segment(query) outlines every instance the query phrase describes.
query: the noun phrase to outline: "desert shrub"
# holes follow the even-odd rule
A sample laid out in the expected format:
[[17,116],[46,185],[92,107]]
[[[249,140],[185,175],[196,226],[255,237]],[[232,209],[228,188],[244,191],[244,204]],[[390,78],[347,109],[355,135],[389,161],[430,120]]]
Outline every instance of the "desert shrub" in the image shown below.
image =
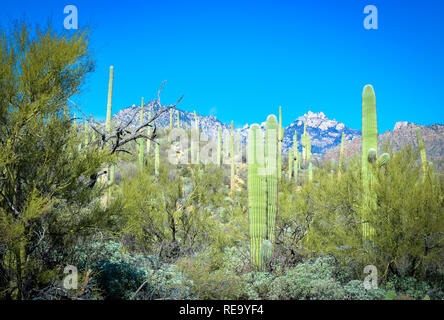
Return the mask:
[[332,267],[329,260],[324,258],[318,258],[312,263],[302,263],[293,268],[287,270],[284,275],[275,279],[270,286],[270,298],[282,300],[299,300],[312,299],[316,300],[333,299],[340,299],[344,297],[345,293],[343,287],[333,277],[334,266]]
[[343,286],[344,292],[344,299],[349,300],[379,300],[384,298],[386,294],[385,290],[381,288],[375,289],[367,289],[365,288],[362,280],[352,280],[347,283]]
[[418,161],[418,152],[409,146],[400,151],[392,154],[389,162],[384,167],[375,167],[374,191],[377,201],[367,219],[373,227],[375,232],[370,245],[363,245],[361,232],[362,228],[362,186],[360,174],[361,170],[359,159],[350,160],[339,181],[336,175],[332,175],[325,169],[319,169],[316,175],[317,181],[312,185],[303,186],[300,196],[310,205],[313,216],[306,239],[301,246],[315,253],[322,254],[331,253],[343,261],[353,261],[358,264],[354,269],[354,277],[360,277],[364,266],[370,264],[377,266],[380,278],[383,279],[391,274],[403,276],[413,276],[419,279],[431,272],[442,272],[441,262],[444,256],[444,248],[442,244],[442,231],[444,227],[444,187],[439,179],[422,180],[420,163]]
[[92,266],[94,274],[94,280],[97,284],[98,288],[101,289],[104,299],[109,299],[113,300],[120,299],[130,299],[137,289],[145,280],[144,273],[125,261],[112,262],[108,260],[99,260]]
[[390,276],[388,280],[382,285],[386,290],[390,290],[396,292],[396,296],[407,297],[418,300],[423,299],[428,296],[432,299],[444,299],[444,290],[442,284],[436,283],[434,285],[426,281],[422,281],[412,277]]
[[268,272],[249,272],[251,273],[243,274],[242,278],[245,284],[244,291],[244,299],[255,300],[267,299],[270,294],[270,286],[273,281],[276,277],[272,274]]

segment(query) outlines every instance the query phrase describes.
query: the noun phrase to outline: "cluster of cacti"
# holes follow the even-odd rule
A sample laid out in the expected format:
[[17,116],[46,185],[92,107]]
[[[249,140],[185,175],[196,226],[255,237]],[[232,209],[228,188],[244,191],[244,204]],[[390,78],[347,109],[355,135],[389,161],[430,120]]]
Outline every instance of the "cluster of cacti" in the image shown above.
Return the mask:
[[[139,143],[139,164],[140,168],[143,168],[144,162],[144,143],[143,139],[140,139],[138,143]],[[144,124],[143,123],[143,114],[144,102],[144,98],[142,97],[140,113],[140,125]]]
[[378,136],[376,110],[376,100],[374,90],[371,85],[365,85],[362,96],[362,179],[364,196],[363,199],[364,203],[363,210],[363,228],[362,233],[364,241],[370,239],[374,233],[374,229],[367,221],[372,210],[376,210],[376,197],[372,189],[375,177],[373,170],[376,165],[381,166],[386,164],[389,160],[389,155],[385,152],[378,160]]
[[275,115],[270,115],[267,119],[265,129],[265,146],[264,143],[264,135],[259,125],[255,124],[251,126],[248,138],[248,183],[250,246],[251,258],[252,264],[260,270],[263,269],[265,262],[271,257],[275,234],[274,233],[277,210],[278,180],[277,154],[278,134],[278,124]]

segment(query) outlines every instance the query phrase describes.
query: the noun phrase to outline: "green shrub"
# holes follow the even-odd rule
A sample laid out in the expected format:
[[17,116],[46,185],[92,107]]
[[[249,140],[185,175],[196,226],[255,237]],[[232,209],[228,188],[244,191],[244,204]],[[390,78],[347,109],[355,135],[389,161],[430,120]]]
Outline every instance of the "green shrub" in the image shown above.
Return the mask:
[[109,299],[113,300],[122,299],[130,299],[139,287],[145,280],[143,272],[142,272],[135,267],[124,261],[114,262],[107,260],[101,260],[93,264],[94,280],[98,286],[98,287],[102,292],[104,299]]

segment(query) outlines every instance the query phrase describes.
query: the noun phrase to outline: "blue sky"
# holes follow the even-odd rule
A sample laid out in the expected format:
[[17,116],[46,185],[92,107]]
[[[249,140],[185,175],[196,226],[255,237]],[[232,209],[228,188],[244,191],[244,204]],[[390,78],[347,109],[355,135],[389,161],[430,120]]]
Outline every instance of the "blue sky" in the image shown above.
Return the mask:
[[[236,126],[264,121],[269,113],[278,113],[279,104],[283,109],[284,127],[308,111],[322,112],[354,129],[361,128],[361,95],[364,85],[371,83],[376,91],[379,133],[392,129],[396,121],[408,121],[426,125],[444,122],[444,104],[442,96],[444,84],[444,0],[391,0],[231,1],[141,0],[113,1],[47,0],[37,1],[21,0],[9,1],[1,0],[0,23],[4,27],[10,20],[25,17],[32,23],[43,23],[50,18],[56,26],[62,28],[64,17],[63,8],[69,4],[77,5],[79,13],[79,26],[92,28],[91,48],[97,61],[96,71],[90,75],[81,95],[76,98],[84,110],[99,119],[105,118],[109,66],[113,64],[115,71],[113,113],[132,104],[139,104],[142,96],[147,100],[154,99],[163,80],[168,80],[162,95],[162,103],[173,103],[184,93],[185,97],[178,107],[205,115],[212,114],[227,123],[234,119]],[[363,25],[365,5],[374,4],[378,9],[378,30],[366,30]]]

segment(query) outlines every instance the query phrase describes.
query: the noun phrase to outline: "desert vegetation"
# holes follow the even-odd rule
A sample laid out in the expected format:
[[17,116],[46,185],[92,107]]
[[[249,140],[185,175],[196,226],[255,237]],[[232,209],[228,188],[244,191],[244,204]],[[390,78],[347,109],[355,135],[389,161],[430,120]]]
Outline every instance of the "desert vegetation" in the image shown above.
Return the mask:
[[[417,135],[419,148],[410,145],[395,151],[389,141],[378,145],[376,95],[371,85],[364,87],[362,102],[362,151],[346,158],[341,147],[338,162],[312,158],[310,134],[295,135],[293,148],[285,154],[282,149],[282,110],[275,116],[271,107],[264,130],[258,125],[251,126],[247,146],[236,145],[233,124],[228,145],[222,145],[221,129],[215,141],[215,162],[207,163],[200,157],[204,142],[191,138],[199,135],[198,121],[183,130],[191,140],[189,147],[176,151],[177,162],[171,161],[171,131],[181,127],[179,116],[175,117],[175,105],[161,105],[162,83],[156,101],[161,110],[153,115],[149,109],[136,114],[126,123],[112,123],[112,103],[114,68],[110,68],[106,124],[99,123],[72,102],[95,65],[86,31],[72,35],[60,34],[49,28],[35,30],[21,22],[7,30],[0,31],[0,299],[94,299],[283,299],[340,299],[444,299],[444,177],[427,158],[420,130]],[[368,264],[376,267],[378,279],[369,289],[363,285]],[[65,285],[67,266],[74,266],[78,273],[78,285],[74,288]],[[160,128],[155,123],[161,113],[170,113],[170,127]],[[234,161],[246,155],[247,163]],[[185,154],[191,163],[180,162]],[[149,112],[148,121],[144,121],[143,112]]]

